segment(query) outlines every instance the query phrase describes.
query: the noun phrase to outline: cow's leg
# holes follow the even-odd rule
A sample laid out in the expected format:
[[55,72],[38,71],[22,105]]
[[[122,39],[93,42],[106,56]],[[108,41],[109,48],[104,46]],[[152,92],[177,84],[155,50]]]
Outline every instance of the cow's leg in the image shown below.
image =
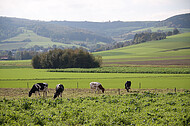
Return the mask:
[[62,97],[62,93],[60,93],[61,98]]
[[37,98],[37,91],[35,91],[35,95]]
[[38,93],[41,98],[40,92],[39,90]]
[[43,90],[43,99],[45,96],[45,92]]
[[91,87],[91,93],[93,93],[93,89]]
[[127,86],[127,92],[129,92],[129,88]]
[[45,91],[45,95],[47,98],[47,91]]
[[95,93],[96,95],[97,88],[95,89]]

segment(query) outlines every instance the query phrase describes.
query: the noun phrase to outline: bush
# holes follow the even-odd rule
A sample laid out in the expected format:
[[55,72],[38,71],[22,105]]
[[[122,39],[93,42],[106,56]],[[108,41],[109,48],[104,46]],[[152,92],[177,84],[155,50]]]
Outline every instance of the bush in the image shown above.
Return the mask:
[[68,49],[63,50],[59,49],[55,49],[45,53],[43,53],[39,55],[35,55],[32,59],[32,64],[33,68],[39,69],[52,68],[93,68],[100,67],[102,62],[102,57],[100,56],[94,56],[88,52],[81,49],[74,49],[76,50]]

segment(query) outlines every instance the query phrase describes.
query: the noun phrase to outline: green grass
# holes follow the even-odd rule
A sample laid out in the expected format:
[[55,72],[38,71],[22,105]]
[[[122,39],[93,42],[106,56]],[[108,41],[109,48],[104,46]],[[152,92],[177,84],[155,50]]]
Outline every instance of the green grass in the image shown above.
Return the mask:
[[0,69],[6,69],[21,68],[32,68],[31,61],[32,60],[1,60],[0,63]]
[[0,69],[0,74],[1,72],[0,79],[0,88],[27,88],[27,84],[28,82],[30,88],[33,84],[40,82],[44,82],[48,83],[50,88],[55,88],[55,86],[59,83],[63,84],[66,88],[76,88],[78,82],[79,88],[89,88],[89,83],[92,82],[96,81],[102,83],[102,85],[106,88],[124,88],[124,83],[128,80],[132,81],[132,88],[138,88],[140,83],[142,84],[142,88],[158,88],[162,89],[171,88],[177,88],[190,89],[190,84],[189,86],[190,79],[190,75],[188,74],[148,74],[126,73],[73,73],[53,72],[49,72],[48,73],[46,69],[39,70],[35,69],[24,68],[20,69]]
[[190,125],[190,117],[189,112],[190,110],[189,105],[190,95],[189,91],[186,91],[182,93],[174,93],[160,94],[145,92],[142,94],[137,93],[124,95],[112,95],[114,96],[106,95],[91,97],[67,98],[53,100],[53,99],[22,98],[16,99],[0,99],[0,104],[1,108],[0,113],[0,125],[74,125],[93,125],[91,126],[100,125],[108,126],[113,125],[170,125],[174,126],[181,125]]

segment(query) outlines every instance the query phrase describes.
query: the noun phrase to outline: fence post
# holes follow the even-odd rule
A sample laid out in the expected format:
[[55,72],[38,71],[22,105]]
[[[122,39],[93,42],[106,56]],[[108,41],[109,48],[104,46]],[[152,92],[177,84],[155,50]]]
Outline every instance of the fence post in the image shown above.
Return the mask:
[[27,81],[27,88],[29,88],[29,85]]
[[175,89],[177,88],[174,88],[175,94],[177,90]]
[[141,89],[141,83],[139,83],[139,89]]
[[120,89],[118,89],[118,93],[120,96]]

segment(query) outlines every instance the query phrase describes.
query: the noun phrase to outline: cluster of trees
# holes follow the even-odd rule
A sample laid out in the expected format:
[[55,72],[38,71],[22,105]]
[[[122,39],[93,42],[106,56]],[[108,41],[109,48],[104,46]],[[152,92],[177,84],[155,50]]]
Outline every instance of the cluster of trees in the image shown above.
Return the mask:
[[67,43],[69,42],[78,40],[79,41],[95,42],[99,42],[99,41],[108,43],[114,41],[111,38],[99,35],[92,32],[90,32],[83,30],[79,29],[75,29],[69,28],[65,26],[61,26],[54,24],[45,24],[45,23],[42,25],[36,25],[32,28],[30,29],[32,30],[37,34],[41,36],[42,36],[46,37],[51,38],[52,41],[56,42]]
[[48,52],[42,53],[38,55],[35,55],[32,59],[32,64],[33,68],[37,69],[54,68],[93,68],[100,67],[102,63],[102,59],[101,56],[94,56],[88,52],[81,49],[74,49],[76,50],[68,49],[63,50],[61,49],[53,49],[55,50],[51,50]]
[[166,35],[169,36],[179,34],[179,30],[176,28],[172,31],[174,32],[170,31],[166,32]]
[[166,32],[167,33],[161,32],[147,32],[137,33],[134,37],[132,44],[136,44],[146,42],[146,41],[159,40],[166,39],[166,35],[167,36],[175,35],[179,33],[179,31],[176,27],[173,31],[174,32],[170,31]]
[[133,43],[135,44],[142,43],[148,41],[157,40],[161,40],[166,38],[166,34],[164,33],[159,33],[155,32],[151,33],[148,32],[144,33],[145,32],[137,34],[134,36]]

